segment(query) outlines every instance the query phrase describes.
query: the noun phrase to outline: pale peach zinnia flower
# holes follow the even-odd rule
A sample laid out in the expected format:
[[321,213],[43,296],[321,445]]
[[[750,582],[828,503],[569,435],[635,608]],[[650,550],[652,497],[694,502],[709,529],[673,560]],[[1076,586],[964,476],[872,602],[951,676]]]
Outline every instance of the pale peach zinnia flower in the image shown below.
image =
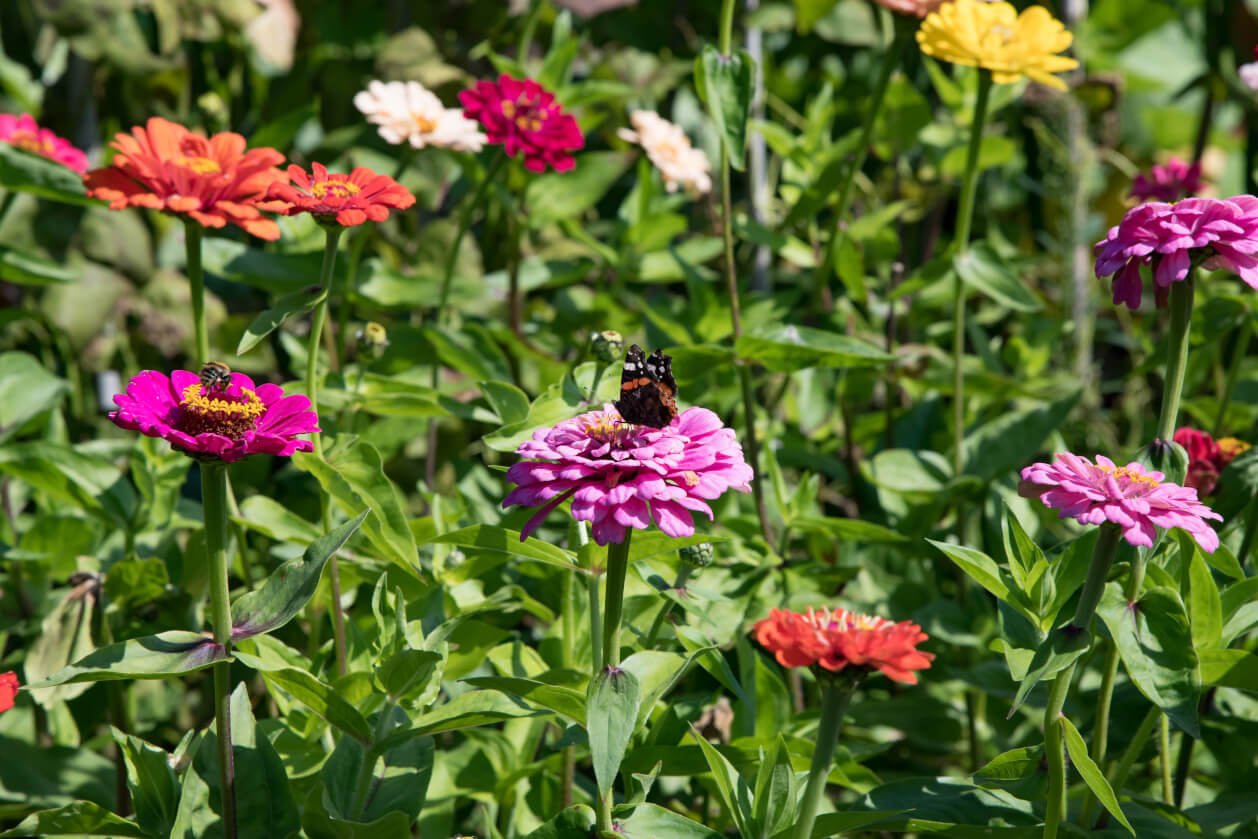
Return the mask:
[[629,115],[634,130],[620,129],[617,134],[623,139],[640,145],[645,151],[652,164],[659,170],[669,192],[675,192],[681,187],[700,194],[706,194],[711,190],[710,163],[702,150],[692,147],[690,141],[681,128],[652,111],[638,110]]
[[368,121],[377,125],[380,136],[392,145],[407,142],[416,149],[432,146],[467,152],[479,152],[487,140],[476,122],[465,117],[461,109],[445,107],[437,96],[417,82],[384,82],[372,80],[367,89],[356,94],[353,101],[358,110],[367,116]]

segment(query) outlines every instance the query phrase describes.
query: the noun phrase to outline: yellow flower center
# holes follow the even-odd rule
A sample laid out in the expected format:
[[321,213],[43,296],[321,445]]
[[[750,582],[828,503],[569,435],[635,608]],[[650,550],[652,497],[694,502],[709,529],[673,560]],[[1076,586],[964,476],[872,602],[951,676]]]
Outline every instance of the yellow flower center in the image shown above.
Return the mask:
[[411,116],[418,134],[431,134],[437,127],[437,122],[423,115],[411,112]]
[[503,99],[500,104],[502,112],[507,119],[514,119],[516,107],[513,101]]
[[1112,476],[1117,480],[1126,479],[1134,483],[1152,488],[1158,487],[1161,483],[1153,478],[1145,474],[1133,470],[1126,466],[1120,467],[1108,467],[1100,464],[1098,468]]
[[27,151],[42,155],[53,155],[54,149],[51,140],[45,139],[41,140],[36,133],[28,131],[17,131],[10,137],[10,143]]
[[328,180],[316,182],[311,186],[310,193],[313,197],[320,199],[331,198],[343,200],[359,193],[361,189],[356,185],[346,180]]
[[1234,457],[1250,448],[1250,444],[1233,437],[1220,438],[1216,441],[1221,451],[1230,458]]
[[585,420],[585,433],[591,438],[604,442],[614,443],[618,441],[626,428],[622,423],[619,417],[608,413],[598,413]]
[[236,440],[255,429],[260,418],[265,412],[265,406],[253,390],[239,387],[239,396],[225,389],[207,388],[199,381],[184,389],[180,403],[182,414],[177,424],[180,430],[192,435],[203,433],[214,433]]
[[174,162],[183,167],[190,169],[197,174],[212,174],[222,172],[220,165],[215,160],[201,156],[180,156],[174,159]]

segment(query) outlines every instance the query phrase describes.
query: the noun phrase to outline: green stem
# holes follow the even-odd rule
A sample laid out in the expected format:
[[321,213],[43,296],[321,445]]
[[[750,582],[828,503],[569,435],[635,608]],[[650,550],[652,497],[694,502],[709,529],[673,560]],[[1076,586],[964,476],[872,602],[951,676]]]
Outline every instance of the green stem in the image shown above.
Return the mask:
[[1159,763],[1161,782],[1162,800],[1169,805],[1173,804],[1173,787],[1171,749],[1169,718],[1163,713],[1159,719]]
[[1163,398],[1155,440],[1172,441],[1176,426],[1181,394],[1185,376],[1189,349],[1189,337],[1195,280],[1195,269],[1190,269],[1189,275],[1183,281],[1171,283],[1169,307],[1170,311],[1167,364],[1163,387]]
[[1218,437],[1223,430],[1227,412],[1240,371],[1247,353],[1252,333],[1252,316],[1247,310],[1244,315],[1244,320],[1238,331],[1232,356],[1226,375],[1224,385],[1212,430],[1212,435]]
[[1191,769],[1192,757],[1196,740],[1186,732],[1181,732],[1180,746],[1174,778],[1173,799],[1174,806],[1182,809],[1184,796]]
[[605,600],[603,623],[602,650],[602,666],[596,672],[609,668],[617,668],[620,663],[620,639],[625,581],[627,573],[629,552],[633,528],[626,528],[622,543],[608,543]]
[[198,365],[207,363],[211,360],[205,312],[204,293],[204,283],[201,246],[203,231],[200,224],[189,219],[185,223],[186,265],[185,268],[190,286],[195,343],[196,361]]
[[856,685],[845,682],[832,682],[823,688],[821,714],[807,784],[800,806],[792,839],[811,839],[819,804],[824,791],[839,738],[843,716]]
[[[229,594],[227,545],[228,533],[226,466],[203,463],[200,465],[204,524],[209,571],[211,622],[215,643],[229,650],[232,630]],[[236,821],[235,771],[231,735],[230,706],[230,661],[219,661],[213,666],[213,682],[216,728],[219,756],[222,821],[226,839],[235,839],[237,827]]]
[[1157,706],[1152,706],[1123,753],[1109,779],[1112,788],[1117,792],[1123,787],[1132,767],[1147,743],[1159,718],[1165,718]]
[[[653,648],[658,633],[673,607],[672,601],[666,599],[656,615],[643,641],[643,649],[649,650]],[[693,572],[693,567],[688,563],[682,563],[671,588],[675,590],[683,588]]]
[[730,55],[732,50],[732,35],[735,6],[734,0],[723,0],[720,14],[719,35],[719,50],[722,55]]
[[1067,794],[1064,743],[1061,718],[1065,700],[1076,668],[1073,663],[1054,679],[1045,713],[1044,724],[1048,780],[1048,795],[1046,803],[1045,821],[1043,839],[1055,839],[1059,826],[1066,812]]
[[[970,139],[958,213],[955,244],[957,257],[963,256],[968,250],[978,178],[978,161],[992,84],[991,72],[980,71],[979,84],[972,122]],[[963,468],[963,445],[965,425],[965,384],[963,367],[966,323],[966,287],[958,272],[955,279],[953,316],[954,412],[953,466],[955,475],[960,476]]]
[[856,173],[862,170],[866,159],[876,121],[882,110],[891,75],[900,62],[901,56],[915,29],[916,19],[896,14],[896,35],[884,53],[858,141],[849,168],[845,171],[838,190],[838,201],[835,213],[834,228],[829,240],[824,258],[819,265],[814,280],[815,287],[818,294],[829,284],[837,259],[839,248],[845,238],[846,222],[852,199]]
[[1245,519],[1246,523],[1246,528],[1242,542],[1237,554],[1237,562],[1243,566],[1258,534],[1258,493],[1248,505]]
[[[561,618],[562,624],[561,650],[563,667],[570,670],[575,668],[576,659],[575,650],[575,641],[577,634],[577,586],[574,572],[565,572],[563,576],[563,589]],[[561,795],[561,807],[566,808],[572,805],[575,779],[575,746],[566,746],[562,752]]]
[[[321,382],[318,372],[319,344],[333,290],[334,271],[339,240],[344,228],[330,225],[326,229],[325,247],[321,267],[319,283],[323,291],[322,298],[315,308],[310,335],[307,345],[306,374],[305,383],[312,410],[318,413],[318,394]],[[337,556],[333,555],[328,562],[331,600],[330,609],[333,621],[337,675],[346,675],[345,619],[341,603],[341,589]],[[330,500],[326,493],[321,491],[320,495],[322,531],[326,534],[331,528]],[[314,455],[319,458],[323,458],[322,433],[313,435]]]
[[1098,604],[1103,592],[1110,568],[1117,553],[1122,533],[1121,527],[1110,522],[1101,526],[1094,549],[1089,569],[1072,622],[1073,626],[1084,631],[1090,631],[1090,626]]

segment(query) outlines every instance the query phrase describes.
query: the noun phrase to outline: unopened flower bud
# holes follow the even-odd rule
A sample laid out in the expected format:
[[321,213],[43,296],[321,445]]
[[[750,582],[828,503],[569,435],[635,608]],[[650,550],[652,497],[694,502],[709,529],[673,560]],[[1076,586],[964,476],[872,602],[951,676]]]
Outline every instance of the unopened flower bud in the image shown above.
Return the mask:
[[367,361],[373,361],[379,359],[390,344],[385,327],[375,321],[366,323],[356,334],[358,353],[361,358]]
[[697,569],[703,568],[711,564],[714,558],[714,552],[712,543],[700,543],[702,544],[684,546],[680,550],[680,557],[682,562]]
[[601,363],[609,364],[619,360],[623,357],[624,349],[624,339],[618,332],[609,330],[590,334],[590,348],[592,356]]

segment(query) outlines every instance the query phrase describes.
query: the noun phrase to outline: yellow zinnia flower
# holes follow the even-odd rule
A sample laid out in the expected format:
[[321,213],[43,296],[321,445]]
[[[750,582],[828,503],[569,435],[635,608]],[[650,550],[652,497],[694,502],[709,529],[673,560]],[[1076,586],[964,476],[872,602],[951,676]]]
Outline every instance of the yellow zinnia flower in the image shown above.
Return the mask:
[[1072,34],[1042,6],[1032,6],[1020,14],[1008,2],[981,2],[977,0],[956,0],[945,3],[926,17],[915,36],[923,52],[948,62],[987,69],[996,83],[1013,83],[1026,76],[1039,83],[1065,90],[1067,85],[1053,74],[1073,69],[1079,65],[1074,59],[1056,54],[1068,48],[1072,42]]

